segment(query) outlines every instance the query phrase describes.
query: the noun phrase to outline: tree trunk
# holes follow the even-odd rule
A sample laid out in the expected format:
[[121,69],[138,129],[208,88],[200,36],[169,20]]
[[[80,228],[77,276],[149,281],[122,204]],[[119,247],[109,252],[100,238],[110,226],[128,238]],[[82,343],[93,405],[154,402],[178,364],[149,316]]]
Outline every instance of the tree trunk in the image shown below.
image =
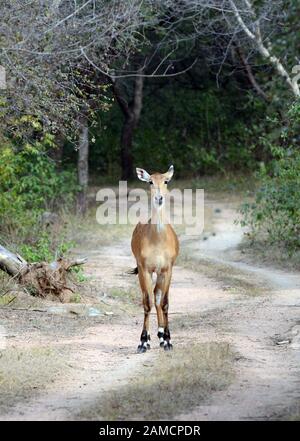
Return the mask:
[[77,168],[78,174],[78,182],[80,189],[77,199],[77,212],[84,215],[87,210],[87,195],[89,176],[89,167],[88,163],[89,157],[89,150],[88,127],[88,120],[86,115],[81,115],[78,121],[80,133],[79,137],[78,160]]
[[132,146],[135,124],[134,117],[130,116],[129,117],[125,117],[125,119],[122,130],[121,139],[121,170],[122,168],[121,179],[124,180],[129,180],[133,178],[133,167]]
[[133,164],[132,147],[134,132],[139,122],[143,103],[143,92],[144,78],[142,74],[142,70],[140,69],[135,80],[134,95],[132,100],[129,104],[122,95],[122,94],[117,84],[115,82],[113,88],[116,99],[124,116],[124,122],[121,135],[121,165],[122,171],[121,176],[123,180],[128,180],[134,178],[133,169]]
[[72,267],[86,263],[86,259],[81,259],[69,260],[61,258],[48,264],[44,262],[30,264],[20,256],[11,252],[4,247],[0,245],[0,269],[2,270],[27,289],[32,295],[43,297],[48,297],[65,301],[69,300],[70,296],[74,291],[68,282],[67,274]]
[[28,265],[26,261],[20,256],[11,252],[4,247],[0,245],[0,269],[4,271],[8,274],[13,277],[17,275],[20,271]]
[[256,80],[251,67],[248,62],[244,54],[242,49],[238,46],[236,46],[236,51],[241,62],[246,72],[249,81],[257,93],[258,95],[262,97],[264,101],[268,102],[270,101],[268,97],[264,91],[262,89]]
[[258,18],[256,16],[251,3],[249,0],[245,0],[246,5],[253,18],[253,24],[255,24],[255,30],[253,33],[243,20],[239,10],[234,1],[235,0],[229,0],[233,10],[233,12],[239,24],[245,33],[255,44],[259,53],[274,67],[277,72],[286,82],[293,94],[295,98],[300,98],[300,90],[297,81],[296,77],[292,78],[279,59],[272,51],[271,45],[269,43],[269,47],[265,46],[262,37]]

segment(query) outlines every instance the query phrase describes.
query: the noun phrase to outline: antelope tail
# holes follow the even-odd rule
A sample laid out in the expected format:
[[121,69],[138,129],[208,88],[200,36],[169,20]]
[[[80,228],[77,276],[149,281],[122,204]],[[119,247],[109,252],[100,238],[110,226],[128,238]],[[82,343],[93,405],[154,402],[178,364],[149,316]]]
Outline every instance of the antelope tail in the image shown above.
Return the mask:
[[132,269],[128,271],[127,270],[127,274],[133,275],[137,275],[138,273],[138,267],[136,267]]

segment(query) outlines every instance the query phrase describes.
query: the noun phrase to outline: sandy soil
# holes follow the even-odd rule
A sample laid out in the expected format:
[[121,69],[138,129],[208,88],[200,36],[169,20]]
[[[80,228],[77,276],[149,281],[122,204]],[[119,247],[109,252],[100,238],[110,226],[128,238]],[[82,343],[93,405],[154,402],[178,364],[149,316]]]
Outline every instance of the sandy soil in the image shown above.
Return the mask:
[[[210,397],[192,409],[186,409],[185,414],[174,415],[174,419],[203,420],[226,420],[277,419],[299,414],[300,396],[300,340],[299,335],[300,275],[252,264],[236,249],[244,234],[234,223],[236,202],[210,200],[206,202],[211,213],[209,228],[203,239],[191,240],[187,237],[181,236],[181,249],[194,263],[190,269],[186,263],[175,267],[172,284],[170,306],[171,332],[176,320],[186,320],[187,327],[175,326],[172,337],[175,352],[177,343],[183,346],[191,339],[201,342],[213,341],[229,343],[237,355],[233,368],[235,373],[234,380],[226,390],[212,392]],[[60,420],[77,418],[80,411],[91,406],[106,392],[128,384],[140,374],[145,364],[154,362],[160,350],[156,336],[156,316],[152,313],[152,350],[144,354],[135,354],[141,330],[143,314],[140,306],[122,298],[124,292],[137,292],[137,278],[125,274],[135,264],[130,251],[130,239],[121,240],[108,247],[98,247],[95,237],[95,246],[88,244],[85,249],[81,247],[80,254],[89,256],[86,272],[92,279],[94,301],[104,311],[99,317],[89,317],[70,313],[70,309],[62,314],[44,313],[34,311],[0,310],[0,323],[7,331],[7,347],[22,350],[29,347],[40,347],[55,348],[59,371],[44,384],[37,383],[27,390],[20,386],[15,394],[6,395],[1,390],[0,409],[0,420]],[[234,288],[227,281],[238,273],[247,280],[248,292]],[[202,323],[197,327],[189,327],[189,315],[192,319],[199,314]],[[117,298],[104,295],[111,291],[119,290],[121,294]],[[202,269],[206,267],[210,269],[207,273]],[[251,285],[255,294],[251,296]]]

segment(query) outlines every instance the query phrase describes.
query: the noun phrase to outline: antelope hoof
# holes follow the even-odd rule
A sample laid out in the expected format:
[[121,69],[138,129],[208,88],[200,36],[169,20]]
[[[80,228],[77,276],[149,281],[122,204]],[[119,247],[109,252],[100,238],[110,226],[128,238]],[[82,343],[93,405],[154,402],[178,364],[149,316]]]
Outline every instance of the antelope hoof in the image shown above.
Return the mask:
[[165,351],[168,351],[173,350],[173,345],[169,342],[165,342],[164,346],[163,346]]
[[[150,335],[148,334],[144,335],[143,333],[142,335],[143,341],[142,339],[137,349],[137,353],[143,353],[150,349]],[[146,337],[146,341],[145,339]]]
[[146,352],[148,348],[147,349],[147,344],[146,346],[142,345],[139,345],[137,349],[137,353],[144,353]]

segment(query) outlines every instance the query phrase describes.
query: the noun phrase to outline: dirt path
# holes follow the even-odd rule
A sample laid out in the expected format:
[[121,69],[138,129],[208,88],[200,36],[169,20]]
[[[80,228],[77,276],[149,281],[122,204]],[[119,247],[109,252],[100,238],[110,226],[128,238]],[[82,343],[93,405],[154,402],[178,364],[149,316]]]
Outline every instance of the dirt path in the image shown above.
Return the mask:
[[[159,349],[156,337],[157,328],[155,313],[151,316],[153,347],[150,352],[142,355],[136,354],[136,350],[142,326],[143,313],[141,308],[137,314],[125,315],[116,323],[108,323],[90,327],[81,337],[69,338],[68,343],[73,346],[76,351],[70,354],[69,364],[76,366],[76,370],[72,370],[71,375],[66,373],[52,385],[47,387],[46,391],[39,397],[25,403],[21,402],[9,410],[9,414],[2,415],[0,419],[22,419],[26,420],[35,419],[71,419],[82,408],[90,406],[105,391],[123,385],[133,376],[138,374],[143,367],[144,363],[154,358]],[[219,307],[225,300],[219,287],[201,275],[180,267],[176,267],[172,292],[172,304],[170,310],[171,317],[189,312],[191,307],[194,313]],[[83,254],[89,256],[89,263],[86,271],[102,284],[104,279],[107,287],[115,288],[119,286],[128,289],[137,284],[137,279],[133,276],[124,275],[128,268],[133,267],[134,261],[130,254],[130,244],[128,240],[100,250],[88,250]],[[173,334],[173,338],[176,342],[177,335]],[[184,296],[181,294],[184,288]]]
[[234,262],[227,262],[227,265],[248,273],[250,278],[259,279],[260,283],[265,282],[265,295],[252,298],[238,298],[217,317],[222,323],[218,330],[234,347],[240,355],[240,359],[236,364],[236,378],[233,384],[225,391],[216,393],[205,403],[193,411],[178,417],[183,419],[208,420],[262,420],[295,415],[299,417],[300,375],[299,363],[300,359],[299,318],[300,294],[300,279],[293,274],[268,270]]
[[[212,212],[218,207],[220,214],[213,216],[212,233],[202,241],[192,241],[182,237],[182,251],[192,258],[194,263],[189,270],[187,264],[175,266],[172,285],[170,311],[171,325],[180,319],[186,321],[185,326],[175,326],[172,338],[174,344],[183,347],[192,339],[198,342],[228,342],[237,355],[234,365],[235,379],[227,389],[213,393],[199,405],[172,418],[176,419],[201,420],[234,420],[267,419],[300,413],[298,407],[300,392],[300,344],[299,333],[300,279],[298,275],[252,265],[242,261],[235,248],[243,234],[232,222],[235,215],[234,206],[224,202],[210,201]],[[152,350],[142,355],[135,353],[142,325],[142,309],[132,308],[115,316],[104,316],[99,323],[91,321],[61,340],[56,334],[52,339],[44,335],[41,339],[42,343],[62,350],[66,355],[69,368],[32,396],[6,406],[0,418],[8,420],[20,419],[25,420],[60,420],[77,418],[80,411],[93,406],[106,391],[124,387],[140,374],[147,363],[154,363],[160,351],[156,337],[156,316],[152,313]],[[90,258],[86,271],[92,277],[96,295],[102,295],[104,289],[120,289],[120,293],[133,290],[137,283],[136,277],[124,275],[134,264],[130,251],[129,240],[121,240],[111,247],[90,247],[79,251]],[[237,271],[244,277],[250,290],[248,294],[227,284]],[[13,342],[14,346],[24,346],[25,336],[17,335]],[[202,321],[195,326],[188,323],[197,315]],[[25,342],[30,345],[35,338],[32,334]],[[251,295],[251,285],[260,290]],[[203,261],[208,269],[207,275],[203,269]],[[217,269],[218,276],[212,276]],[[201,262],[197,270],[197,261]]]
[[254,420],[294,416],[299,418],[300,412],[299,404],[300,392],[300,325],[299,315],[300,299],[300,278],[299,274],[252,264],[245,262],[245,257],[236,249],[244,232],[232,222],[236,215],[234,208],[217,202],[213,206],[222,206],[221,214],[214,219],[214,230],[216,235],[211,236],[204,242],[195,242],[187,241],[186,247],[195,259],[203,259],[211,265],[221,265],[223,269],[234,270],[243,275],[252,283],[260,286],[262,293],[256,296],[236,299],[229,307],[222,311],[221,320],[223,320],[222,333],[234,345],[241,357],[236,366],[236,381],[225,391],[215,393],[210,400],[187,414],[178,417],[183,419],[218,420]]

